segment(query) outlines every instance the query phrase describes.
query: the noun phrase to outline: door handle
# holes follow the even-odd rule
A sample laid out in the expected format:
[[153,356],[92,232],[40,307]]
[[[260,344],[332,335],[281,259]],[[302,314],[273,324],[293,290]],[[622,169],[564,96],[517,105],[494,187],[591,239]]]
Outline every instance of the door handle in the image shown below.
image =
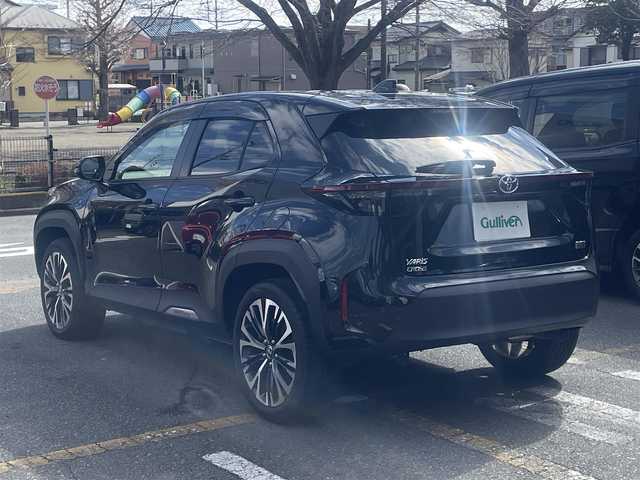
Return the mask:
[[251,207],[251,206],[255,205],[255,199],[250,196],[246,196],[242,197],[235,197],[225,198],[223,201],[224,205],[232,208],[236,211],[239,211],[245,208]]

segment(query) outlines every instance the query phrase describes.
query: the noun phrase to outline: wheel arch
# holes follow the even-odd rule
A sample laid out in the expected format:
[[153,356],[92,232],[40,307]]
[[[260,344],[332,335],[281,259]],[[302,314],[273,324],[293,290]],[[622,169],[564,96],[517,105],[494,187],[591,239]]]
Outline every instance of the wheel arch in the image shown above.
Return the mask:
[[45,251],[50,243],[59,238],[68,238],[72,243],[81,275],[84,275],[84,266],[81,260],[81,236],[77,218],[70,210],[60,208],[43,211],[39,214],[34,225],[34,255],[38,274],[41,275],[41,261]]
[[250,240],[235,246],[225,255],[220,268],[219,281],[215,301],[217,318],[222,318],[228,327],[232,327],[237,307],[242,297],[251,286],[270,278],[287,278],[295,285],[302,309],[303,308],[315,342],[320,346],[326,346],[326,331],[323,319],[323,307],[321,299],[321,287],[318,271],[318,266],[314,264],[297,241],[293,239],[264,239]]

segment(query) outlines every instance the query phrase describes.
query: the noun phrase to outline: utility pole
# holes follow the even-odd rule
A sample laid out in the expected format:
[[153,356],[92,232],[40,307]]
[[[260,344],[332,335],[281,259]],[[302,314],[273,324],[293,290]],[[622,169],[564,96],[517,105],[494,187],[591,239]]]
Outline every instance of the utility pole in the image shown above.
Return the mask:
[[[372,89],[371,80],[371,76],[372,54],[372,50],[371,44],[367,50],[367,54],[366,77],[366,89]],[[368,19],[367,26],[367,35],[371,29],[371,19]]]
[[416,14],[415,37],[415,51],[414,74],[414,91],[418,91],[421,90],[420,85],[420,33],[420,6],[419,2],[416,6]]
[[[381,30],[380,41],[380,66],[381,76],[380,80],[385,80],[387,77],[387,28],[386,26]],[[387,13],[387,0],[381,0],[381,18],[384,19]]]
[[204,40],[201,40],[201,68],[202,84],[201,88],[202,90],[202,95],[203,99],[206,96],[205,93],[206,86],[205,81],[205,71],[204,50]]
[[217,33],[218,27],[218,0],[214,0],[214,13],[215,29]]
[[66,0],[66,15],[67,19],[70,19],[70,0]]

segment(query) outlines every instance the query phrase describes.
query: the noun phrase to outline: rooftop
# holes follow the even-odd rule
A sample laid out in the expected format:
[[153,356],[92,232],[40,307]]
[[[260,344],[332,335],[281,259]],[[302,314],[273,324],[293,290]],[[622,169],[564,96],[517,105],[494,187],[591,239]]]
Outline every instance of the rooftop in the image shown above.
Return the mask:
[[190,18],[178,17],[135,16],[130,20],[147,35],[152,38],[162,38],[172,34],[183,33],[193,33],[201,31],[200,27],[193,22]]
[[[422,70],[445,69],[450,67],[451,61],[451,57],[448,55],[438,55],[436,56],[426,56],[420,59],[419,64],[419,69]],[[393,67],[393,70],[398,71],[410,71],[414,70],[415,61],[407,61]]]
[[3,28],[14,29],[49,29],[76,30],[80,28],[77,23],[50,10],[36,5],[19,5],[6,2],[8,6],[2,11]]

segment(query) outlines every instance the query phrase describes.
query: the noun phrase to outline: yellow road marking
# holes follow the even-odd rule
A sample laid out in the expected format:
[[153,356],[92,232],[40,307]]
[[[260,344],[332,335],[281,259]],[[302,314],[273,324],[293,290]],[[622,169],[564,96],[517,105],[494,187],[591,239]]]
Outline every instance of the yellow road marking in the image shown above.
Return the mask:
[[556,463],[503,445],[496,441],[482,437],[419,415],[404,413],[394,415],[399,421],[420,429],[433,436],[484,454],[500,462],[519,469],[527,471],[547,480],[598,480],[593,477]]
[[19,280],[8,282],[0,282],[0,294],[13,294],[18,293],[25,290],[34,289],[39,287],[39,279],[27,279],[25,280]]
[[113,450],[120,450],[153,442],[205,432],[212,431],[227,427],[253,423],[256,419],[256,415],[245,414],[214,419],[147,432],[132,436],[113,439],[74,447],[37,455],[0,462],[0,474],[18,468],[29,468],[35,466],[45,465],[56,462],[101,454]]

